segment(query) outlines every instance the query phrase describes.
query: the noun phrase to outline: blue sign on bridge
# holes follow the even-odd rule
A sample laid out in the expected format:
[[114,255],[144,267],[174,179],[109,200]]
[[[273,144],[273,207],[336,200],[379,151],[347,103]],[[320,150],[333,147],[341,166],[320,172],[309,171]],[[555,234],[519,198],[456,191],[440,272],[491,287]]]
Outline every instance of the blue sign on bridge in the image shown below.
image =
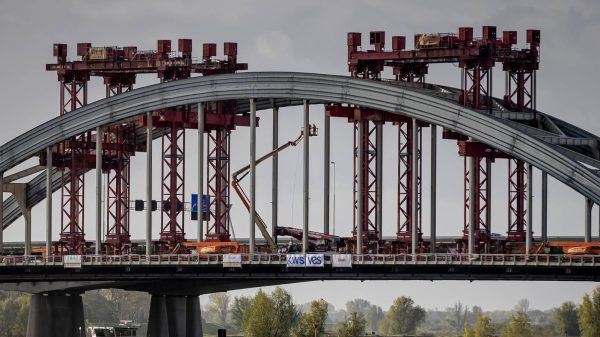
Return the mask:
[[[192,194],[191,197],[191,204],[192,220],[197,220],[198,208],[198,194]],[[202,219],[206,221],[207,219],[208,221],[208,214],[207,210],[209,206],[210,202],[210,198],[206,195],[202,195]]]

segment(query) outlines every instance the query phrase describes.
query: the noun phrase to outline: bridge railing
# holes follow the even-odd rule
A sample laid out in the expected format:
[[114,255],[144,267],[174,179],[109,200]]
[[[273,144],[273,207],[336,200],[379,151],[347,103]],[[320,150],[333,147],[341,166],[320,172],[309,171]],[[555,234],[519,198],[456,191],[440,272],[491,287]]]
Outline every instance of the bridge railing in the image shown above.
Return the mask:
[[[503,254],[383,254],[353,254],[352,259],[352,265],[477,265],[512,266],[516,265],[539,266],[573,266],[600,267],[600,255],[589,255]],[[180,254],[178,255],[85,255],[74,258],[67,256],[0,256],[0,267],[23,266],[64,266],[71,265],[92,266],[102,266],[137,265],[144,266],[167,265],[223,265],[225,254]],[[240,265],[287,265],[287,257],[295,254],[238,254]],[[323,254],[325,265],[333,265],[334,254]]]

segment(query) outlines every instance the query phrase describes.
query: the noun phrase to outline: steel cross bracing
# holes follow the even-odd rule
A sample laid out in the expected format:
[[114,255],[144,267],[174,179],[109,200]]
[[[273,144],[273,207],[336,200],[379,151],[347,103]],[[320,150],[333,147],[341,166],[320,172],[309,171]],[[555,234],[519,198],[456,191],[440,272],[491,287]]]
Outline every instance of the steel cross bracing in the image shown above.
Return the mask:
[[[59,152],[55,156],[61,171],[61,229],[60,238],[56,245],[55,249],[65,253],[83,253],[85,246],[85,228],[84,223],[85,215],[85,201],[84,196],[85,182],[84,175],[79,171],[86,168],[85,160],[92,137],[90,131],[83,134],[71,137],[71,139],[60,144],[55,149]],[[86,86],[90,76],[84,73],[82,74],[67,72],[59,75],[60,87],[60,116],[69,113],[87,104],[88,91]],[[66,45],[64,50],[55,50],[55,56],[61,57],[63,53],[66,58]]]
[[[208,205],[207,213],[210,214],[210,219],[206,219],[207,223],[206,237],[207,241],[229,241],[230,239],[230,185],[230,150],[231,152],[230,140],[231,132],[233,125],[222,124],[214,126],[214,131],[208,134],[207,179],[207,195],[211,198]],[[224,102],[214,102],[211,104],[207,105],[206,112],[208,116],[217,118],[228,115],[231,116],[235,110],[235,105],[229,104],[224,104]]]
[[[420,242],[422,239],[422,213],[421,209],[422,185],[421,181],[422,173],[421,148],[422,142],[422,126],[417,126],[418,153],[413,156],[413,132],[415,132],[410,121],[406,122],[397,122],[398,130],[398,186],[397,191],[398,195],[397,216],[397,239],[405,244],[409,244],[412,237],[413,225],[412,202],[412,193],[417,193],[417,212],[418,222],[417,235]],[[413,160],[418,160],[417,186],[412,186],[412,175],[416,173],[412,171],[412,166]]]
[[[377,191],[377,171],[376,167],[377,157],[377,147],[382,145],[377,143],[377,133],[382,131],[377,126],[378,122],[374,122],[367,120],[359,120],[353,122],[354,136],[354,195],[353,236],[356,237],[357,233],[357,226],[362,226],[362,231],[365,242],[377,241],[379,236],[377,225],[377,209],[378,207],[376,199]],[[359,190],[363,191],[362,195],[364,208],[362,219],[358,219],[358,204]],[[358,170],[363,170],[362,174],[364,178],[362,186],[360,186],[358,179]],[[359,150],[363,152],[364,161],[360,162]],[[360,129],[360,123],[364,126]]]
[[[137,73],[156,73],[162,82],[189,78],[193,72],[208,75],[233,72],[247,69],[247,64],[237,62],[237,44],[229,41],[224,44],[225,60],[216,60],[216,43],[203,44],[202,63],[192,62],[192,41],[188,39],[178,39],[178,52],[171,52],[171,40],[158,40],[156,51],[138,52],[137,47],[92,47],[92,43],[78,43],[77,48],[78,61],[67,61],[67,44],[54,44],[54,54],[57,58],[57,64],[47,64],[46,70],[56,71],[61,82],[61,114],[87,104],[87,82],[91,76],[103,77],[106,90],[106,98],[132,90]],[[135,127],[127,122],[105,126],[102,136],[102,166],[107,175],[107,194],[106,211],[108,216],[105,251],[119,254],[128,252],[131,247],[129,231],[129,212],[130,186],[129,157],[135,153]],[[183,190],[184,180],[184,129],[191,127],[194,114],[190,113],[188,104],[177,109],[189,110],[182,113],[169,109],[157,111],[154,116],[161,122],[154,125],[167,130],[163,136],[162,202],[161,239],[157,242],[161,251],[171,251],[185,240],[182,208],[185,202]],[[62,178],[64,205],[63,217],[70,219],[64,230],[67,234],[61,236],[61,245],[73,246],[82,251],[83,229],[83,170],[92,169],[92,134],[88,134],[80,140],[73,138],[69,143],[72,149],[62,150],[64,156],[57,156],[59,161],[67,154],[72,155],[68,165],[79,165],[66,172],[70,175]],[[217,230],[228,237],[228,226]],[[228,193],[218,193],[225,195],[228,201]],[[72,156],[84,156],[79,159]],[[40,155],[42,162],[45,155]]]
[[[464,156],[464,203],[465,205],[463,215],[464,219],[463,236],[464,241],[468,241],[468,236],[470,224],[470,210],[472,206],[476,211],[476,221],[473,228],[475,242],[478,244],[480,243],[489,242],[490,238],[490,227],[489,229],[490,210],[488,206],[491,199],[491,164],[493,159],[489,157],[475,157],[475,181],[471,182],[469,179],[470,173],[470,169],[468,163],[468,157]],[[477,196],[475,200],[469,200],[470,194],[469,192],[471,188],[475,188],[475,195]]]
[[[172,125],[162,138],[161,193],[162,198],[161,219],[160,244],[172,249],[179,243],[185,241],[184,214],[185,191],[184,187],[185,171],[185,130],[178,126],[176,122],[172,121]],[[176,112],[184,113],[181,110]]]
[[509,183],[508,198],[509,202],[508,219],[509,223],[508,232],[507,231],[509,241],[525,241],[525,228],[528,224],[526,222],[526,199],[528,186],[526,177],[529,172],[527,172],[524,161],[516,159],[509,159]]
[[[103,161],[107,163],[106,174],[106,209],[107,217],[104,252],[114,254],[124,254],[129,253],[132,246],[130,232],[130,157],[135,154],[136,136],[134,123],[129,122],[107,127],[104,131],[103,150]],[[131,91],[135,82],[135,73],[122,76],[105,76],[104,81],[106,92],[106,97],[109,97]]]
[[[428,112],[433,120],[437,121],[438,125],[450,127],[465,134],[473,136],[483,141],[488,142],[498,148],[510,154],[515,155],[537,166],[549,171],[552,175],[556,175],[558,178],[571,186],[575,186],[579,190],[593,198],[593,194],[589,194],[597,184],[590,182],[585,184],[579,185],[579,179],[595,179],[593,173],[588,174],[589,169],[565,166],[572,160],[568,157],[564,157],[559,146],[541,142],[543,151],[534,152],[528,153],[536,143],[541,141],[536,139],[535,133],[529,134],[518,128],[513,128],[512,124],[492,119],[485,119],[485,115],[481,115],[470,113],[468,109],[460,110],[461,120],[465,120],[473,121],[477,120],[482,121],[477,129],[467,129],[467,125],[455,119],[456,117],[449,118],[448,122],[443,118],[448,118],[453,115],[444,115],[441,110],[437,110],[436,105],[439,107],[447,106],[443,99],[433,97],[419,96],[418,97],[432,103],[431,108]],[[325,86],[321,86],[317,83],[310,82],[311,76],[299,74],[288,75],[291,83],[295,83],[295,93],[297,94],[299,90],[307,90],[308,93],[318,89],[321,94],[327,91],[329,83]],[[385,105],[380,105],[374,104],[372,100],[367,100],[365,96],[353,94],[364,84],[354,84],[347,79],[338,79],[347,85],[350,85],[349,89],[352,94],[351,102],[358,103],[364,105],[385,108]],[[410,89],[398,88],[381,83],[382,84],[372,83],[363,85],[373,91],[381,85],[388,93],[397,91],[397,95],[404,97],[413,97]],[[508,134],[515,135],[510,142],[505,143],[495,136],[492,128],[499,128]],[[406,99],[402,105],[409,114],[421,118],[426,121],[430,118],[421,113],[416,109],[406,108],[412,106]],[[131,111],[131,115],[127,115],[127,111],[123,110],[123,113],[119,113],[119,106],[112,106],[110,111],[113,111],[110,118],[127,118],[136,114]],[[253,74],[252,80],[253,90],[258,90],[266,96],[268,92],[259,90],[267,90],[266,87],[261,87],[261,78]],[[307,89],[298,88],[296,80],[297,76],[302,76],[302,83],[310,83],[311,89]],[[87,110],[84,107],[78,115],[64,120],[64,121],[75,120],[83,117],[88,118],[90,116],[85,114]],[[44,134],[49,131],[37,130],[39,134],[50,139],[58,135]],[[0,163],[5,163],[9,160],[13,160],[19,156],[11,157],[2,156]],[[270,89],[282,90],[288,84],[280,83],[275,88],[271,87]],[[213,90],[221,90],[217,87],[212,86],[209,95],[207,91],[206,97],[213,97]],[[320,81],[326,79],[336,84],[335,79],[318,75]],[[69,136],[70,130],[77,130],[63,127],[64,135]],[[378,102],[387,102],[385,96],[377,97]],[[557,156],[551,161],[545,161],[550,154]],[[326,97],[332,101],[335,101],[335,95],[333,93]],[[222,97],[229,97],[225,91],[218,91],[218,95],[225,95]],[[564,172],[577,172],[577,176],[569,176]],[[455,106],[451,108],[452,104],[449,104],[449,110],[458,111]],[[184,84],[177,90],[186,90]],[[12,150],[11,153],[16,153],[18,156],[19,150]],[[202,91],[199,93],[196,90],[197,95],[203,95]],[[98,115],[101,119],[107,116]],[[418,90],[414,94],[416,95],[420,94]],[[180,92],[176,95],[180,96],[183,92]],[[242,76],[243,81],[248,79]],[[267,104],[265,103],[259,101],[259,104]],[[87,128],[92,128],[89,123]],[[167,94],[161,91],[161,95]],[[237,91],[235,95],[241,95]],[[391,100],[388,104],[394,104]],[[273,76],[283,76],[281,74]],[[142,89],[141,94],[145,94]],[[343,101],[343,97],[338,99]],[[146,101],[145,106],[149,106]],[[486,138],[486,133],[490,135]],[[272,81],[274,78],[268,78]],[[170,102],[176,102],[175,99]],[[96,116],[99,110],[96,110]],[[422,92],[427,93],[424,89]],[[391,110],[396,111],[393,107]],[[194,98],[199,100],[202,98]],[[61,123],[61,121],[56,122]]]

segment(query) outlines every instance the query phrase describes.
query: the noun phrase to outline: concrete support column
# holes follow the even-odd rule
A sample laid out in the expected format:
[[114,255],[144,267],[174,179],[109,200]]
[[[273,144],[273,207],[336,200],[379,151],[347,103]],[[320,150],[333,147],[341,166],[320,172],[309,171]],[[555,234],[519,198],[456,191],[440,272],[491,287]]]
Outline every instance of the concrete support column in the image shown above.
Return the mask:
[[147,131],[146,140],[147,155],[146,162],[146,244],[146,255],[152,255],[152,152],[153,130],[152,113],[148,112],[146,116],[147,120],[147,124],[146,133]]
[[86,336],[85,333],[85,326],[84,311],[82,297],[79,295],[69,295],[70,303],[71,303],[70,307],[72,311],[72,329],[77,337],[82,337]]
[[32,294],[31,299],[28,317],[27,331],[26,336],[29,337],[48,337],[49,326],[53,322],[48,321],[49,317],[49,312],[47,296],[40,294]]
[[436,202],[437,180],[437,128],[435,125],[431,125],[431,157],[430,162],[431,168],[430,174],[431,178],[430,193],[431,197],[430,202],[430,237],[431,253],[435,253],[436,245],[436,231],[437,233],[436,224]]
[[188,296],[186,299],[186,337],[203,337],[202,323],[201,312],[200,301],[198,296]]
[[203,335],[201,320],[200,302],[198,296],[187,296],[155,295],[151,297],[150,311],[147,336],[150,337],[202,337]]
[[46,207],[46,248],[47,256],[51,256],[52,234],[52,167],[52,148],[51,146],[47,148],[46,153],[47,162],[46,169]]
[[31,298],[31,302],[29,312],[26,337],[80,337],[85,336],[85,329],[83,311],[83,305],[81,296],[77,294],[34,294]]
[[532,215],[533,213],[533,166],[530,164],[528,164],[527,171],[527,213],[526,236],[526,254],[529,254],[531,251],[532,245],[532,241],[533,229],[532,231],[533,223],[533,219]]
[[[272,235],[276,241],[277,238],[276,234],[276,229],[278,226],[278,163],[278,155],[277,153],[273,155],[272,162],[272,214],[271,218],[272,228]],[[272,137],[272,149],[274,150],[279,147],[278,142],[279,120],[278,116],[279,109],[272,101],[273,108]]]
[[150,308],[148,324],[147,331],[147,337],[169,337],[168,322],[166,299],[165,295],[152,295],[150,304]]
[[324,203],[323,207],[324,213],[324,220],[323,231],[325,234],[329,234],[330,220],[330,117],[325,111],[324,122],[324,168],[323,172],[324,176]]
[[96,130],[96,233],[95,254],[99,256],[101,251],[102,215],[102,149],[103,131],[101,127],[97,127]]
[[591,222],[592,218],[592,209],[594,204],[592,200],[588,198],[585,198],[585,242],[591,242],[592,230],[592,226]]
[[547,217],[548,211],[547,212],[548,203],[547,201],[548,197],[547,192],[548,177],[546,172],[542,172],[541,201],[541,236],[542,242],[548,242],[547,233]]
[[256,99],[250,99],[250,166],[249,170],[250,182],[250,189],[249,196],[250,208],[249,231],[250,235],[249,240],[249,250],[250,254],[255,254],[255,242],[256,198]]
[[474,207],[473,207],[475,199],[478,197],[476,193],[476,187],[475,180],[476,172],[478,168],[476,164],[476,157],[469,157],[469,199],[470,203],[469,212],[469,217],[468,240],[468,254],[474,254],[474,230],[475,224],[477,220],[477,214],[478,210]]
[[414,117],[412,120],[412,152],[411,150],[412,157],[411,168],[412,174],[412,178],[410,183],[412,187],[411,200],[411,206],[412,222],[411,226],[412,234],[412,243],[411,254],[417,254],[419,221],[418,212],[418,175],[419,161],[418,154],[419,146],[418,128],[417,121]]
[[356,228],[356,237],[357,243],[356,250],[356,254],[362,254],[363,250],[363,223],[365,208],[365,202],[364,204],[365,197],[363,188],[365,180],[363,165],[365,159],[364,146],[365,145],[364,132],[366,120],[359,121],[358,142],[358,151],[357,172],[358,170],[357,179],[357,205]]
[[309,144],[309,101],[304,99],[304,141],[303,139],[304,147],[303,170],[303,228],[302,251],[304,253],[308,252],[308,242],[309,220],[309,161],[310,157]]
[[203,102],[198,105],[198,175],[198,184],[197,188],[198,198],[198,203],[197,207],[198,215],[197,231],[198,235],[197,242],[201,242],[204,240],[203,223],[204,219],[202,210],[203,200],[204,176],[204,139],[205,117],[205,106]]
[[378,236],[379,240],[383,239],[382,231],[383,227],[382,222],[383,204],[383,196],[382,192],[383,186],[383,131],[383,123],[376,123],[376,173],[377,177],[376,184],[376,227],[378,232]]
[[185,296],[166,296],[166,305],[168,325],[169,337],[186,337],[187,327],[187,304]]

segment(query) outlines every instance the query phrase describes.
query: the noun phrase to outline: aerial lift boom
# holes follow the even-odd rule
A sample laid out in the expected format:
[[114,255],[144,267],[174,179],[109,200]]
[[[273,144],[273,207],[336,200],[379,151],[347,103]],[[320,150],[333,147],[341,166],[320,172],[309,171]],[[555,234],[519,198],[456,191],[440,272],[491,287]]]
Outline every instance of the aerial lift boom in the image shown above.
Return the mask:
[[[249,164],[232,173],[232,178],[231,185],[238,195],[246,208],[250,213],[250,202],[248,197],[239,184],[242,179],[247,176],[249,172],[250,164]],[[277,245],[273,238],[270,234],[264,221],[256,211],[255,213],[255,223],[256,225],[267,242],[268,246],[272,249],[277,249]],[[255,165],[259,164],[267,159],[291,146],[295,146],[298,145],[305,135],[305,131],[303,129],[299,136],[294,140],[286,143],[256,160]],[[313,124],[309,126],[308,136],[317,136],[317,127]]]

